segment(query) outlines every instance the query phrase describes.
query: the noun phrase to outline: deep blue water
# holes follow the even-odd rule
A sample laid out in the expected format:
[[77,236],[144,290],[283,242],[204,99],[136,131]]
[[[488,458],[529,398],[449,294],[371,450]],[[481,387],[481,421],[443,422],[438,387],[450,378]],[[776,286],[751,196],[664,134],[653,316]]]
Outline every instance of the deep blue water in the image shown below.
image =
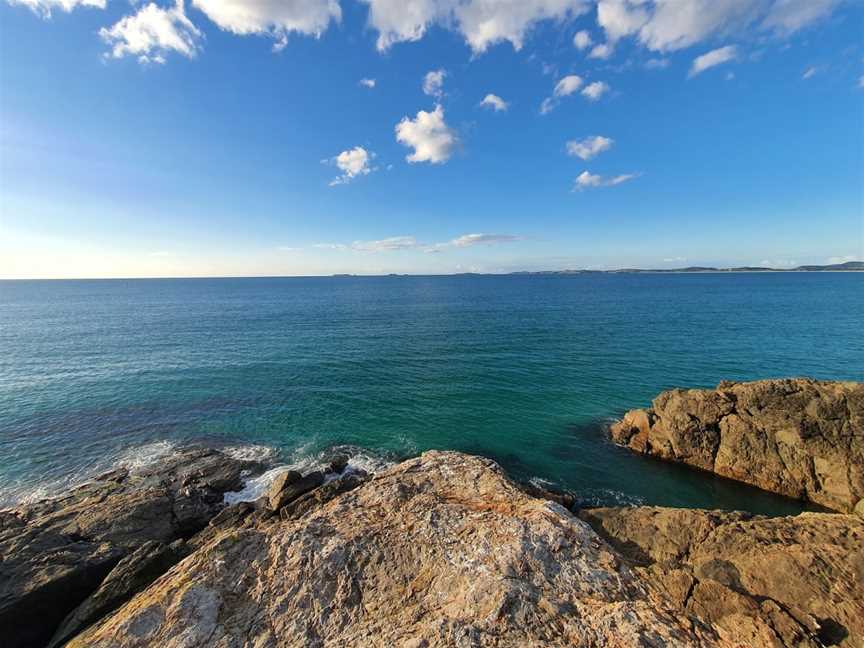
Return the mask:
[[149,443],[204,438],[234,444],[260,444],[280,449],[283,461],[296,461],[336,444],[358,445],[374,455],[403,456],[431,448],[457,449],[491,456],[520,477],[536,476],[574,490],[588,501],[740,508],[775,513],[797,511],[799,505],[700,473],[633,455],[607,442],[602,426],[632,407],[645,406],[661,390],[675,386],[710,387],[724,379],[743,380],[788,376],[864,380],[864,274],[730,274],[209,279],[179,280],[0,281],[0,501],[9,502],[42,486],[78,480]]

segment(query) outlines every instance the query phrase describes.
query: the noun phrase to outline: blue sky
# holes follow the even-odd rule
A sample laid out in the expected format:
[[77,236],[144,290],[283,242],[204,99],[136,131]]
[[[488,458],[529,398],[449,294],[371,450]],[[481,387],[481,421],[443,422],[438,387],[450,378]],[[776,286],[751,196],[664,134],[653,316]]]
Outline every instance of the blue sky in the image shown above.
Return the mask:
[[839,0],[343,0],[189,0],[187,4],[89,0],[0,0],[0,277],[192,276],[475,271],[759,264],[785,266],[864,257],[864,4]]

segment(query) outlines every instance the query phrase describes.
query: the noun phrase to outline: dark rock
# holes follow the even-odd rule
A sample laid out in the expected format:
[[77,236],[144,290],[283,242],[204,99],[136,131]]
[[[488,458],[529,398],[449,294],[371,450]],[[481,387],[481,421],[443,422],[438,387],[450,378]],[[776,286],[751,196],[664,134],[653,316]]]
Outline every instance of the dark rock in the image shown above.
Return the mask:
[[363,476],[351,474],[338,479],[333,480],[295,499],[280,509],[279,514],[283,520],[297,519],[312,510],[321,506],[341,494],[357,488],[368,480],[368,476]]
[[297,471],[291,470],[287,470],[287,471],[280,473],[273,481],[268,491],[268,506],[270,501],[274,501],[278,498],[280,493],[286,488],[302,479],[302,474]]
[[95,592],[65,618],[49,643],[49,648],[59,647],[80,632],[103,616],[113,611],[166,572],[184,556],[180,546],[173,544],[169,546],[158,542],[148,541],[132,553],[120,561],[111,571]]
[[0,513],[0,635],[4,648],[46,645],[60,623],[92,593],[120,560],[148,542],[165,545],[198,532],[223,508],[224,492],[241,488],[245,474],[264,468],[260,464],[234,459],[214,449],[190,447],[178,451],[170,458],[147,470],[134,471],[119,469],[101,475],[92,482],[73,489],[61,497],[25,505]]
[[346,454],[338,454],[333,456],[329,464],[329,472],[340,473],[348,466],[349,458]]
[[658,395],[650,409],[631,411],[609,429],[616,442],[637,452],[685,464],[787,496],[810,501],[841,512],[864,511],[864,383],[788,379],[739,383],[723,382],[714,390],[671,390]]
[[269,500],[271,510],[277,511],[290,502],[298,497],[323,484],[324,480],[324,474],[320,471],[315,471],[304,476],[297,480],[287,484],[286,486],[277,492],[272,488]]
[[0,639],[4,648],[20,648],[45,645],[66,614],[80,604],[102,581],[123,556],[123,550],[108,543],[77,540],[55,531],[24,526],[5,530],[0,536]]
[[520,485],[525,492],[531,496],[556,502],[568,510],[574,510],[577,500],[573,494],[560,490],[541,487],[529,482],[523,482]]

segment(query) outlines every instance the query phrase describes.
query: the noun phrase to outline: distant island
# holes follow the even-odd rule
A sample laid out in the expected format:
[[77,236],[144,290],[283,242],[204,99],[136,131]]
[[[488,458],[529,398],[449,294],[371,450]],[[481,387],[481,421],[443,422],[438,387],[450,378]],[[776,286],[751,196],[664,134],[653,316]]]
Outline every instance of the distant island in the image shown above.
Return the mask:
[[747,266],[728,268],[697,266],[673,269],[648,269],[628,268],[609,270],[559,270],[537,271],[520,271],[509,273],[515,275],[557,275],[603,273],[707,273],[730,272],[853,272],[864,271],[864,262],[858,261],[852,261],[839,264],[819,265],[804,265],[793,268],[781,269],[757,266]]

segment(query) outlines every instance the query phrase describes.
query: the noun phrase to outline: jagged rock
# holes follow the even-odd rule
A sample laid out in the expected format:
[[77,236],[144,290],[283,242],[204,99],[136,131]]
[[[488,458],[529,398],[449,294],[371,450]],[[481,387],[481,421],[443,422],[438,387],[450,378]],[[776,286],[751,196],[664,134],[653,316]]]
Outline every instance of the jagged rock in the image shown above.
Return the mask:
[[739,383],[723,382],[714,390],[671,390],[658,395],[650,409],[630,411],[610,429],[611,436],[618,443],[641,453],[686,464],[787,496],[807,500],[838,511],[851,512],[864,497],[864,383],[830,382],[802,379],[788,379]]
[[61,646],[79,632],[120,606],[167,571],[184,556],[181,539],[169,546],[149,540],[132,553],[121,560],[111,571],[96,591],[71,613],[66,618],[55,633],[48,647],[53,648]]
[[351,474],[331,481],[295,499],[279,510],[280,516],[283,520],[296,519],[314,509],[326,503],[335,497],[345,492],[352,490],[368,480],[368,476],[364,474]]
[[214,449],[191,447],[178,450],[168,459],[149,469],[136,471],[118,469],[100,476],[92,482],[73,489],[65,496],[21,506],[4,512],[0,519],[0,630],[4,648],[46,645],[64,618],[97,589],[102,581],[120,560],[147,542],[167,544],[198,532],[223,508],[224,491],[241,489],[245,473],[263,468],[258,463],[234,459]]
[[268,491],[268,501],[277,501],[280,494],[285,488],[297,482],[303,477],[300,472],[293,470],[287,470],[278,474],[271,484]]
[[17,525],[11,528],[5,526],[0,535],[0,645],[12,648],[44,645],[66,614],[82,602],[102,581],[123,556],[123,550],[109,543],[89,541],[71,537],[55,531]]
[[299,519],[221,534],[121,608],[71,641],[70,647],[161,646],[423,646],[677,646],[716,645],[715,630],[672,615],[591,528],[556,503],[529,497],[490,460],[454,453],[430,452],[401,464],[311,510]]
[[277,490],[274,486],[270,491],[269,500],[270,508],[274,511],[278,511],[288,503],[324,483],[324,474],[320,471],[314,471],[295,480],[288,481],[284,487]]
[[805,513],[794,517],[768,518],[742,513],[644,507],[583,510],[580,515],[632,563],[643,578],[678,604],[682,611],[717,626],[722,636],[734,644],[761,647],[841,645],[851,648],[864,645],[864,521],[854,516],[823,513]]
[[349,461],[349,457],[344,454],[338,454],[333,456],[329,464],[329,472],[337,473],[341,473],[348,465]]

